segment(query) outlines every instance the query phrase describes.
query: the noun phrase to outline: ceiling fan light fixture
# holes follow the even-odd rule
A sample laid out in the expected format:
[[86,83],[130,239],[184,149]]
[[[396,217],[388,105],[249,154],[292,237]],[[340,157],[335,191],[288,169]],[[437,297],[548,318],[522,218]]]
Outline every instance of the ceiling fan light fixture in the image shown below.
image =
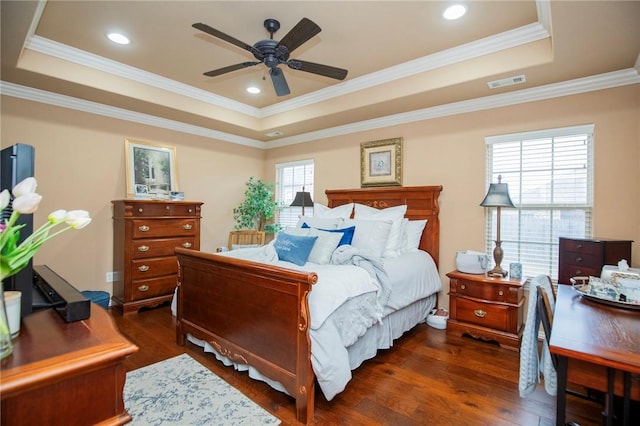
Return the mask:
[[106,33],[106,37],[113,42],[119,44],[123,45],[127,45],[131,43],[130,42],[129,38],[124,35],[116,32]]
[[460,18],[465,15],[467,10],[466,6],[465,6],[461,4],[455,4],[450,6],[444,11],[443,16],[445,19],[450,20],[455,20]]
[[261,93],[261,89],[259,87],[255,86],[250,86],[248,87],[247,87],[246,91],[251,94],[257,94]]

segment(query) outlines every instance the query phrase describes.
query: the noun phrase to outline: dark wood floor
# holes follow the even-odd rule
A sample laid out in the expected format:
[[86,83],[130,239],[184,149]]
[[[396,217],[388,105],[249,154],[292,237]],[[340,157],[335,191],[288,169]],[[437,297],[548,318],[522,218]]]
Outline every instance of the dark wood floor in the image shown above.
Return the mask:
[[[317,387],[315,412],[314,425],[552,425],[555,417],[555,399],[545,393],[541,386],[527,398],[519,398],[518,391],[519,357],[517,353],[500,348],[492,344],[449,335],[445,332],[421,324],[400,338],[392,349],[380,352],[376,358],[366,362],[353,373],[353,378],[345,390],[328,402]],[[271,413],[282,420],[282,425],[296,425],[293,399],[261,382],[250,379],[247,374],[224,366],[213,357],[190,343],[183,347],[175,345],[174,319],[167,305],[125,317],[110,311],[120,331],[141,349],[126,361],[127,370],[133,370],[184,353],[188,354]],[[578,422],[582,426],[600,425],[601,407],[595,403],[568,396],[567,419]]]

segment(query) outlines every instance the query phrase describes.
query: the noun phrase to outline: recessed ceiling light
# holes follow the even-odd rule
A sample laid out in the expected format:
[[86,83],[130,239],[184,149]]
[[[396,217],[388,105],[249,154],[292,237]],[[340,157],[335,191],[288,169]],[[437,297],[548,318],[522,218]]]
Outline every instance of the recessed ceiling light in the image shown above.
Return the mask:
[[271,137],[282,136],[283,134],[283,132],[279,131],[274,131],[265,134],[266,136]]
[[246,90],[248,93],[255,94],[261,93],[261,89],[255,86],[251,86],[246,89]]
[[443,16],[445,19],[452,20],[458,19],[463,16],[466,12],[466,6],[460,4],[456,4],[449,7],[444,11]]
[[115,43],[125,45],[130,44],[130,40],[125,35],[118,33],[113,32],[115,33],[109,33],[106,35],[108,39]]

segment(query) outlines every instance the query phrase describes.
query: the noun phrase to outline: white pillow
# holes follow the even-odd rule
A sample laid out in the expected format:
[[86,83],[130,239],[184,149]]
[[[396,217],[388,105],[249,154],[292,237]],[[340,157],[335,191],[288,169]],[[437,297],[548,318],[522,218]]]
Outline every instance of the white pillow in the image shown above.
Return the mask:
[[404,216],[407,210],[407,205],[396,206],[383,209],[378,209],[361,204],[355,203],[354,219],[381,220],[391,220],[392,224],[385,249],[383,255],[385,257],[399,257],[402,245],[402,236]]
[[328,232],[313,228],[309,228],[308,236],[316,236],[318,237],[309,256],[308,261],[319,264],[329,264],[333,253],[337,247],[344,233],[336,232]]
[[302,236],[314,236],[318,237],[315,242],[307,260],[309,262],[320,264],[329,264],[334,250],[336,249],[343,235],[341,232],[330,232],[312,228],[304,228],[286,227],[283,232],[291,235]]
[[427,221],[426,219],[422,220],[405,220],[402,241],[401,253],[418,251],[418,249],[424,228],[425,228]]
[[314,217],[326,219],[327,218],[341,218],[346,219],[350,218],[353,208],[353,203],[343,205],[333,208],[329,208],[323,204],[314,203],[313,210],[314,208]]
[[341,218],[321,218],[315,217],[301,216],[296,226],[296,227],[301,228],[304,222],[310,227],[325,229],[337,229],[342,220]]
[[355,231],[351,245],[359,249],[364,254],[368,254],[374,257],[382,257],[384,252],[392,224],[391,220],[376,221],[372,220],[344,219],[342,226],[345,227],[355,226]]

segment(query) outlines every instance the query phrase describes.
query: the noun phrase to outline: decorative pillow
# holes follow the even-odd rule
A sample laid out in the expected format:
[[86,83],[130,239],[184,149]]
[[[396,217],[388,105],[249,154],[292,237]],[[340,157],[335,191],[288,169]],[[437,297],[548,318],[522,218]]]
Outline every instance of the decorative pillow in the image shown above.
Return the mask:
[[279,260],[286,261],[302,266],[306,263],[318,237],[316,236],[298,236],[280,232],[277,236],[274,245]]
[[296,226],[299,228],[302,227],[303,223],[307,223],[311,227],[322,229],[335,229],[338,227],[342,220],[341,218],[321,218],[315,217],[301,216]]
[[326,264],[330,263],[331,257],[334,251],[337,247],[342,237],[340,233],[324,231],[312,228],[309,231],[309,236],[317,236],[317,239],[309,256],[307,261],[319,264]]
[[402,240],[402,245],[401,252],[413,252],[417,251],[419,246],[423,231],[426,225],[427,221],[426,219],[422,220],[407,220],[404,225],[404,228]]
[[[324,229],[316,228],[324,231],[337,233],[341,233],[343,234],[338,246],[345,245],[351,245],[355,231],[355,226],[345,228],[337,229]],[[311,228],[306,222],[302,224],[302,229]]]
[[353,203],[343,205],[333,208],[329,208],[321,204],[314,203],[314,217],[323,219],[330,218],[339,218],[346,219],[350,218],[352,213],[353,207]]
[[392,224],[391,220],[378,221],[368,220],[349,219],[342,222],[348,226],[355,226],[355,231],[351,245],[357,248],[363,253],[369,254],[374,257],[382,257],[385,249]]
[[404,216],[407,210],[407,205],[396,206],[383,209],[378,209],[361,204],[355,203],[354,219],[379,220],[391,220],[392,224],[383,255],[385,257],[396,257],[400,255],[402,240],[402,228]]

